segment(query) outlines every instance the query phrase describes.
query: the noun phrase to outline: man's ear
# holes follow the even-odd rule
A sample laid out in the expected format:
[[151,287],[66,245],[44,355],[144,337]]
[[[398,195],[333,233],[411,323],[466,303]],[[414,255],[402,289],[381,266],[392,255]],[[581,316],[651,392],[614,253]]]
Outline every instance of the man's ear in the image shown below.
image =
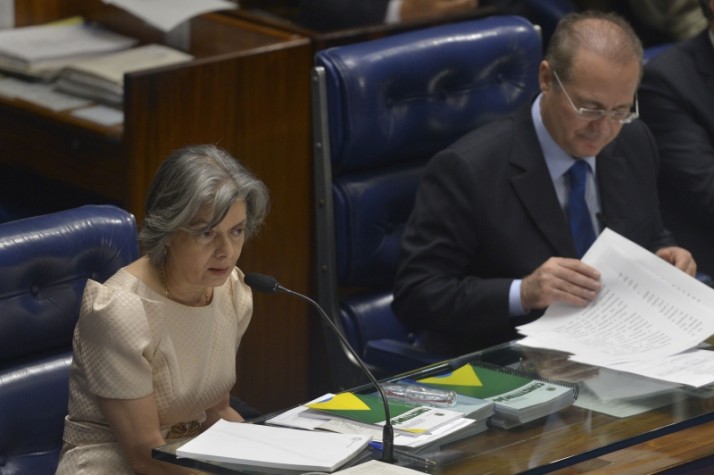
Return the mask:
[[539,85],[541,92],[549,91],[552,87],[552,74],[549,63],[545,60],[540,61],[538,76],[539,81]]

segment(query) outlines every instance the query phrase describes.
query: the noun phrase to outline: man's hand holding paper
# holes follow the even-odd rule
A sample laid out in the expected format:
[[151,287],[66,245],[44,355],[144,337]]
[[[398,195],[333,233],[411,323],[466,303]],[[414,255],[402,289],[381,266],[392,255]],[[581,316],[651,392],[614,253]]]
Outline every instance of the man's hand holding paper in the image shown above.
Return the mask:
[[569,258],[554,257],[549,259],[532,273],[523,279],[521,286],[521,300],[523,308],[530,309],[543,309],[558,301],[565,302],[582,307],[586,305],[596,297],[601,288],[599,271],[581,260]]
[[603,366],[625,363],[650,362],[686,351],[694,347],[714,333],[714,290],[669,263],[673,262],[686,263],[688,256],[675,252],[662,259],[610,230],[605,230],[582,259],[601,272],[602,290],[590,304],[582,308],[566,302],[554,302],[539,320],[517,328],[526,337],[520,342],[526,346],[549,348],[572,353],[577,361]]
[[663,259],[677,268],[692,276],[695,275],[697,267],[695,262],[690,252],[685,249],[678,247],[665,247],[657,251],[656,255]]

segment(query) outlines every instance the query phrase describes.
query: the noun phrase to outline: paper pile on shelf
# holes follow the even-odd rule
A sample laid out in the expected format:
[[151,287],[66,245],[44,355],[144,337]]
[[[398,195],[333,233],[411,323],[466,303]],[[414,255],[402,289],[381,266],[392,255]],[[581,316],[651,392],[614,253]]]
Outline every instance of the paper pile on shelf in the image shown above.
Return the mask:
[[74,62],[63,68],[56,83],[58,90],[79,96],[113,105],[119,105],[123,104],[124,75],[136,71],[175,64],[192,60],[192,56],[183,52],[166,46],[155,44],[149,44],[87,60]]
[[36,26],[20,27],[0,31],[0,70],[36,80],[51,81],[65,65],[76,61],[126,49],[135,45],[138,40],[115,33],[95,24],[84,23],[81,18],[74,18],[66,21]]

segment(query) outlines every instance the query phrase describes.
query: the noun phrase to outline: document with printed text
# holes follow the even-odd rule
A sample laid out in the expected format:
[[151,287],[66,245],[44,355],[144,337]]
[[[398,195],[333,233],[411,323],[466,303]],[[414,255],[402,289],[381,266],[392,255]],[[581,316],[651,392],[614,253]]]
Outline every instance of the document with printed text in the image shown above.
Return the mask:
[[697,386],[714,381],[714,351],[686,352],[714,334],[714,290],[653,254],[607,228],[598,238],[582,260],[601,271],[602,289],[599,296],[587,306],[583,308],[560,302],[551,305],[540,319],[517,328],[525,337],[519,344],[536,348],[547,348],[572,353],[571,360],[674,382]]

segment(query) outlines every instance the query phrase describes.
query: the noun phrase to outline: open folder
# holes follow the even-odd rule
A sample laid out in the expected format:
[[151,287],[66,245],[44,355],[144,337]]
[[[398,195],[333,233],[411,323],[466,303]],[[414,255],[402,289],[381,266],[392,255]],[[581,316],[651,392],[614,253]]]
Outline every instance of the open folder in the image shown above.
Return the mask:
[[364,449],[371,440],[370,436],[363,435],[310,431],[220,420],[205,431],[176,450],[177,456],[201,460],[290,470],[317,471],[334,471]]

